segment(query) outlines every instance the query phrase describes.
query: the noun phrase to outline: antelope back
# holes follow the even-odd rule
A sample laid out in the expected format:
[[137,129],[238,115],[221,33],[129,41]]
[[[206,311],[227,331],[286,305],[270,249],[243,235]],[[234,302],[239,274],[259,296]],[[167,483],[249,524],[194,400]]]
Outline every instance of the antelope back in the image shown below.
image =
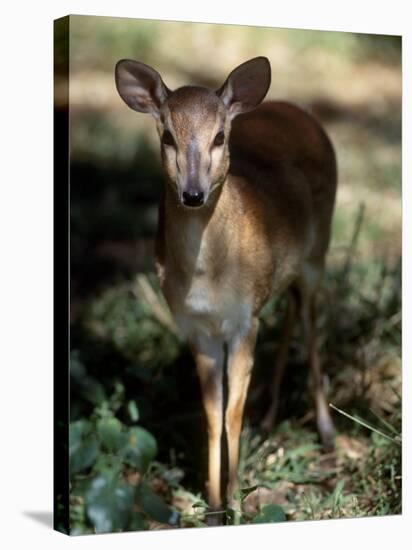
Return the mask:
[[[279,101],[268,101],[253,111],[237,118],[233,123],[230,148],[231,164],[230,172],[254,182],[254,186],[260,186],[266,200],[261,201],[263,210],[268,211],[268,216],[285,227],[294,228],[293,233],[307,241],[308,253],[312,260],[322,264],[329,243],[331,222],[335,199],[337,180],[337,171],[335,153],[330,140],[321,126],[309,113],[290,103]],[[284,232],[278,225],[276,231]]]

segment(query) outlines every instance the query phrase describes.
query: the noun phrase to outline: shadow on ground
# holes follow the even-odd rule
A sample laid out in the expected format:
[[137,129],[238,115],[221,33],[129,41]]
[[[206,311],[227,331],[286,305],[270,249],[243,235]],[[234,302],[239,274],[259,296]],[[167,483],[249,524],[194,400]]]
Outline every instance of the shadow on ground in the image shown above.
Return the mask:
[[39,524],[51,529],[53,528],[53,513],[50,511],[26,511],[22,513],[27,517],[33,520]]

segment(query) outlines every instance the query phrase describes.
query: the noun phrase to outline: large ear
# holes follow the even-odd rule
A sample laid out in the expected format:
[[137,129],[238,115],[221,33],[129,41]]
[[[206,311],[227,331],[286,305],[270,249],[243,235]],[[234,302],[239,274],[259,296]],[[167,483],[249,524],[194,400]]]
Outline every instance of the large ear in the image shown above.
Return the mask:
[[236,68],[232,71],[223,85],[216,93],[222,100],[228,109],[231,119],[241,113],[254,109],[265,97],[270,86],[271,78],[271,69],[269,61],[266,57],[260,56],[247,61]]
[[116,64],[115,71],[115,81],[118,92],[121,97],[129,107],[139,112],[148,113],[152,114],[154,117],[158,117],[161,104],[162,104],[171,92],[163,82],[159,73],[152,68],[143,63],[127,59],[123,59]]

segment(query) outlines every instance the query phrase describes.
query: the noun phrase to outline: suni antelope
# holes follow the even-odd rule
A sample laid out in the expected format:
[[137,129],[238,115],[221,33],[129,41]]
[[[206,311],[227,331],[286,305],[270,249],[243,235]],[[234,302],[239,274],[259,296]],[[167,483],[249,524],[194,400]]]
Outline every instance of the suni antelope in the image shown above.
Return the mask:
[[[308,113],[289,103],[277,101],[262,102],[270,87],[271,71],[267,57],[256,57],[235,68],[218,91],[198,86],[184,86],[172,91],[166,86],[158,72],[143,63],[123,59],[116,64],[115,75],[117,90],[128,106],[136,111],[150,114],[154,117],[161,143],[161,155],[166,180],[159,210],[159,221],[156,242],[156,264],[163,292],[180,330],[189,343],[199,375],[208,429],[208,502],[215,510],[221,506],[221,437],[225,425],[228,447],[228,466],[227,503],[233,507],[237,481],[239,443],[243,412],[253,365],[253,358],[259,322],[258,313],[272,294],[288,290],[288,307],[276,361],[275,375],[271,383],[272,403],[262,424],[269,430],[275,421],[281,380],[287,361],[287,353],[295,321],[300,312],[305,331],[318,429],[325,446],[333,445],[334,429],[325,398],[316,340],[315,299],[324,268],[325,257],[328,247],[337,180],[337,174],[334,150],[324,130]],[[225,349],[227,353],[228,398],[224,411],[223,388]]]

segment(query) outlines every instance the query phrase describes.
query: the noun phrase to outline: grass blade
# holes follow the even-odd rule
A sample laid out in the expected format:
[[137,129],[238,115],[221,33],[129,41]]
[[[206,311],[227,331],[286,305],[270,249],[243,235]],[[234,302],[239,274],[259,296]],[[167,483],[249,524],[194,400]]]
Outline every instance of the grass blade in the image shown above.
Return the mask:
[[376,433],[398,445],[402,445],[401,444],[399,436],[398,435],[396,439],[392,437],[372,426],[364,420],[358,417],[349,414],[333,405],[333,404],[329,403],[329,406],[344,416],[359,424],[372,431]]
[[387,421],[383,418],[377,413],[372,409],[370,409],[371,413],[389,430],[393,433],[395,434],[395,436],[399,438],[401,436],[400,435],[396,429]]

